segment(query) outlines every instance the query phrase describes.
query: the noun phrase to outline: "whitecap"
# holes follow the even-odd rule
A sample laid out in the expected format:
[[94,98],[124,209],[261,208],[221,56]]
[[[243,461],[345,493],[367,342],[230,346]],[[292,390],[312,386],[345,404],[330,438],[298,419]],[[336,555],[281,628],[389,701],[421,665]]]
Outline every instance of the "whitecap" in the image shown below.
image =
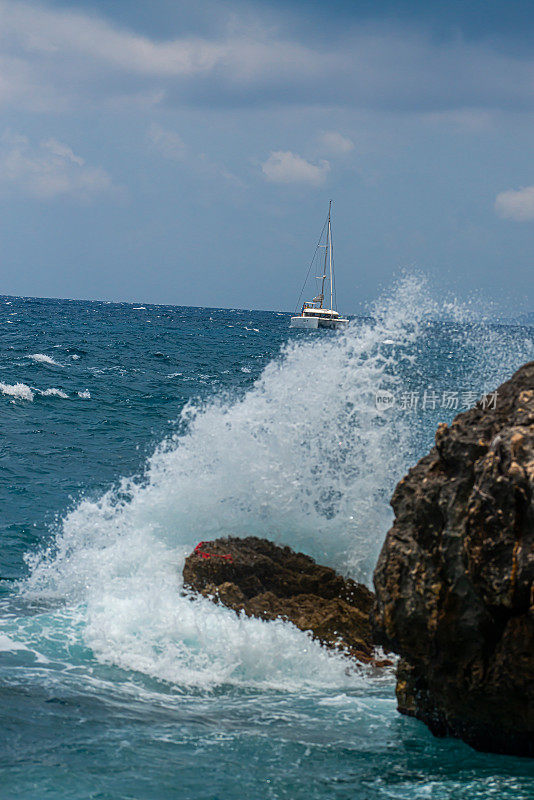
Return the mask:
[[47,364],[49,365],[60,366],[54,359],[45,354],[38,353],[32,354],[28,357],[39,363]]
[[34,393],[30,387],[23,383],[18,382],[18,383],[12,385],[3,383],[0,383],[0,391],[5,395],[12,396],[13,398],[33,401],[34,397]]
[[78,391],[78,397],[82,399],[91,399],[91,395],[89,391],[87,389],[83,391]]
[[45,390],[40,391],[41,396],[55,396],[59,397],[63,399],[68,399],[68,394],[57,388],[52,387]]

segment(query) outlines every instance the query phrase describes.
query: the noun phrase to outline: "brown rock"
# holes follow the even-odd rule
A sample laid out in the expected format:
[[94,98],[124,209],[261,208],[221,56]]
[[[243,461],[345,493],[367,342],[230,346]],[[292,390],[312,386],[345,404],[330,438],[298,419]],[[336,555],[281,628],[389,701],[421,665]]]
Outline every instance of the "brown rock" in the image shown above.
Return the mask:
[[450,426],[440,425],[436,434],[436,446],[399,483],[391,500],[396,519],[386,538],[374,575],[377,600],[374,615],[377,639],[401,655],[397,691],[399,710],[423,720],[435,734],[459,736],[477,749],[534,756],[534,422],[534,361],[525,365],[497,391],[497,408],[478,406],[457,416]]
[[342,577],[330,568],[319,565],[310,557],[260,538],[248,537],[244,538],[228,538],[202,543],[186,559],[183,571],[184,586],[246,615],[272,620],[280,617],[290,621],[300,629],[309,632],[326,646],[341,650],[362,661],[379,665],[391,663],[376,661],[371,634],[369,616],[375,596],[364,586]]

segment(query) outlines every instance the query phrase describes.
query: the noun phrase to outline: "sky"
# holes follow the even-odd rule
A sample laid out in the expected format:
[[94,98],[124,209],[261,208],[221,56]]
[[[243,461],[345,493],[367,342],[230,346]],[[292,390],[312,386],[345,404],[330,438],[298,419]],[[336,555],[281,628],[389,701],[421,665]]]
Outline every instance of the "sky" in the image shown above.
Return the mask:
[[137,301],[199,306],[293,310],[332,198],[338,308],[344,313],[360,313],[406,269],[426,273],[435,294],[456,296],[506,315],[534,310],[534,6],[530,0],[451,0],[447,3],[381,0],[270,0],[265,2],[213,0],[96,0],[41,3],[0,0],[0,293],[13,295]]

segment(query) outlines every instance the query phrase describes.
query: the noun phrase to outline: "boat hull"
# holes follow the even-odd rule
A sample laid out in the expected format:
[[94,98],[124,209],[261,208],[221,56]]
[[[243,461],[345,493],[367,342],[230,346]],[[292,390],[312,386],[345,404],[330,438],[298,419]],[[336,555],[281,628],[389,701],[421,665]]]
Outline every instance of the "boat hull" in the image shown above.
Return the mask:
[[319,328],[338,329],[342,329],[348,324],[348,320],[342,319],[335,320],[319,320]]
[[290,327],[296,328],[307,329],[317,329],[319,326],[319,320],[315,318],[305,317],[300,316],[291,318]]
[[343,328],[348,324],[348,320],[343,319],[333,320],[299,316],[291,318],[290,327],[312,330],[320,328],[335,329]]

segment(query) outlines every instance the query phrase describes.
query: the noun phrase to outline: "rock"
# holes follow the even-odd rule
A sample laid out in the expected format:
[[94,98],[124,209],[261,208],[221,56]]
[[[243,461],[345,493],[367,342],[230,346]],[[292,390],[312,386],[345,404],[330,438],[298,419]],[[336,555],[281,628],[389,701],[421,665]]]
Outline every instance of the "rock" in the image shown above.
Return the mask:
[[376,639],[402,656],[397,673],[398,710],[424,721],[435,734],[457,736],[479,750],[534,756],[534,361],[525,365],[497,390],[496,408],[487,407],[487,402],[457,416],[450,426],[439,425],[434,448],[399,483],[391,500],[396,519],[387,536],[374,575],[376,606],[373,614]]
[[186,559],[183,571],[184,586],[246,615],[272,620],[280,617],[290,621],[300,629],[309,632],[324,645],[343,651],[361,661],[378,665],[392,663],[386,660],[377,661],[371,635],[369,616],[375,597],[365,586],[340,576],[332,569],[319,565],[310,557],[260,538],[248,537],[244,538],[226,538],[201,543]]

